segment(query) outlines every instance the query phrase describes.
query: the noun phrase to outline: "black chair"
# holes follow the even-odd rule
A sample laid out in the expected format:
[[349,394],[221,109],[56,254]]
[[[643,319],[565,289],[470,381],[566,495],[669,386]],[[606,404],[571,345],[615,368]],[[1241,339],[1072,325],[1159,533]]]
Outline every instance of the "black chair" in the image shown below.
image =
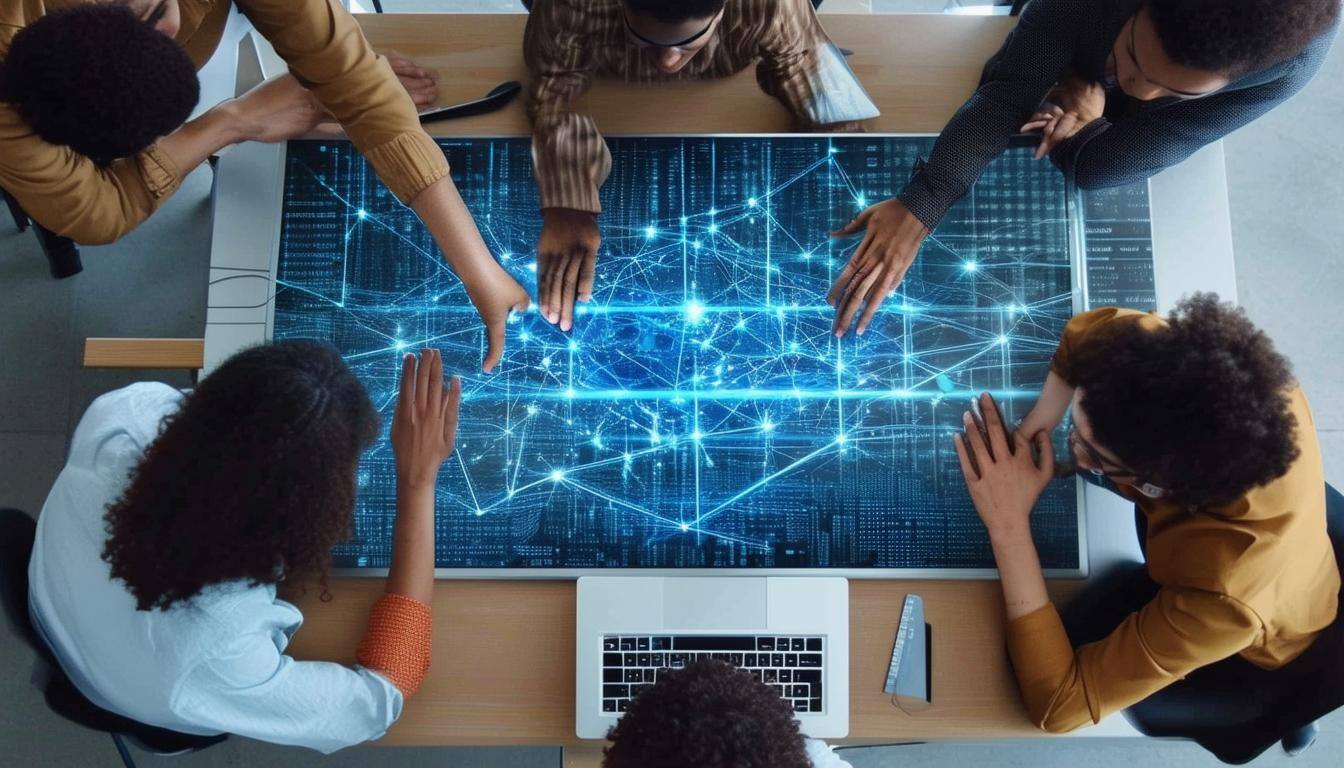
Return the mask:
[[[1183,681],[1124,711],[1126,719],[1146,736],[1187,738],[1195,741],[1225,763],[1243,765],[1287,737],[1344,705],[1344,588],[1336,618],[1301,655],[1274,672],[1263,672],[1247,662],[1234,669],[1226,667],[1226,662],[1193,673]],[[1328,533],[1334,549],[1337,563],[1344,567],[1344,496],[1327,484],[1326,491]],[[1227,703],[1220,700],[1241,695],[1250,699],[1257,714],[1230,725],[1215,712]]]
[[55,234],[30,217],[7,191],[0,189],[0,194],[3,198],[16,225],[20,232],[25,231],[31,225],[48,261],[53,278],[61,279],[70,277],[81,272],[83,267],[78,248],[70,238]]
[[50,709],[60,716],[79,725],[110,734],[123,763],[128,768],[136,767],[126,743],[133,743],[145,751],[160,755],[170,755],[198,751],[223,741],[228,735],[208,736],[190,735],[147,725],[105,710],[92,703],[74,686],[32,624],[28,609],[28,565],[35,539],[36,523],[23,512],[13,509],[0,509],[0,597],[8,630],[33,650],[37,657],[37,669],[32,681],[41,690]]

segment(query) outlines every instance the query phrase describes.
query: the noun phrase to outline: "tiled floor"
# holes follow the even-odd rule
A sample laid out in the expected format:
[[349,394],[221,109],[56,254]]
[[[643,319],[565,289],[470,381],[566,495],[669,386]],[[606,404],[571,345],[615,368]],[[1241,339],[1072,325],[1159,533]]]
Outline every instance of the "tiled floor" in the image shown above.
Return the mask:
[[[114,246],[84,249],[86,272],[73,280],[51,281],[33,239],[0,223],[0,505],[36,511],[61,466],[68,433],[88,403],[99,393],[143,377],[129,372],[90,372],[79,367],[83,337],[94,335],[199,336],[203,324],[211,172],[202,169],[191,176],[179,194],[148,223]],[[1344,288],[1344,224],[1338,203],[1344,196],[1344,90],[1344,54],[1338,45],[1320,78],[1296,100],[1227,140],[1226,150],[1240,301],[1290,358],[1314,405],[1329,480],[1344,486],[1344,326],[1337,313]],[[848,757],[857,768],[908,766],[1075,766],[1216,765],[1212,759],[1188,743],[1069,739],[1008,744],[921,745],[849,751]],[[110,766],[118,764],[109,740],[55,720],[28,682],[30,656],[5,635],[0,640],[0,764],[20,766]],[[236,740],[206,752],[170,761],[142,758],[141,765],[220,766],[365,766],[376,762],[390,768],[418,766],[557,766],[559,754],[553,749],[431,750],[360,748],[326,758],[308,752]],[[1291,766],[1336,766],[1344,743],[1344,715],[1328,719],[1320,743]],[[514,0],[383,0],[388,10],[516,10]],[[826,0],[826,12],[938,10],[942,0]],[[1289,764],[1282,755],[1270,754],[1256,765]],[[170,373],[165,379],[184,386],[185,376]]]

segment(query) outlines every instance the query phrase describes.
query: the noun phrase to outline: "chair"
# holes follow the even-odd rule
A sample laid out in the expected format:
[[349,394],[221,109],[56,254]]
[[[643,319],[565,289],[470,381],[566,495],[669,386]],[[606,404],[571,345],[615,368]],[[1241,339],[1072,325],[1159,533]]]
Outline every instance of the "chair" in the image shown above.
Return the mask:
[[47,259],[53,279],[62,279],[70,277],[81,272],[83,267],[78,248],[70,238],[57,235],[36,221],[31,219],[16,200],[6,191],[0,188],[0,194],[3,198],[16,225],[20,232],[24,231],[31,225]]
[[152,754],[169,755],[198,751],[223,741],[228,735],[202,736],[185,734],[144,724],[102,709],[87,699],[65,675],[51,651],[33,626],[28,609],[28,565],[35,539],[36,522],[23,512],[13,509],[0,509],[0,596],[7,628],[36,653],[38,668],[33,679],[35,686],[42,690],[49,708],[58,715],[79,725],[110,734],[125,768],[136,768],[127,744],[129,742]]
[[[1197,704],[1201,694],[1197,689],[1179,699],[1167,700],[1159,694],[1126,710],[1124,715],[1136,729],[1147,736],[1188,738],[1194,740],[1225,763],[1242,764],[1250,761],[1289,735],[1344,706],[1344,593],[1341,589],[1339,610],[1333,623],[1326,627],[1307,650],[1286,665],[1271,673],[1273,681],[1270,685],[1258,684],[1259,693],[1251,694],[1261,710],[1256,718],[1229,726]],[[1334,549],[1337,563],[1344,567],[1344,496],[1327,484],[1326,491],[1328,533]],[[1247,664],[1243,673],[1249,676],[1264,674]],[[1187,684],[1197,680],[1197,672],[1187,678]],[[1207,692],[1202,695],[1217,697],[1218,693]]]

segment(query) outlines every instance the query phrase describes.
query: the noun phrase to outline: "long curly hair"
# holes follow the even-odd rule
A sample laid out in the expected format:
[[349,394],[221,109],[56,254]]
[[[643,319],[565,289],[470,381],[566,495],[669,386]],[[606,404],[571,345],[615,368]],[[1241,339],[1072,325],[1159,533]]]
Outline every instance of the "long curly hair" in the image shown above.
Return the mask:
[[54,10],[15,33],[0,71],[0,101],[9,102],[36,134],[49,143],[64,145],[102,165],[136,154],[184,124],[199,100],[199,84],[194,65],[177,42],[149,26],[125,6],[96,4]]
[[158,436],[145,451],[121,497],[108,508],[105,519],[108,538],[102,557],[110,564],[112,577],[123,580],[141,610],[164,609],[192,598],[211,585],[240,580],[256,585],[275,583],[297,574],[325,577],[332,545],[351,535],[358,457],[378,436],[379,418],[364,389],[333,348],[313,341],[286,341],[247,349],[230,358],[184,398],[180,409],[164,419]]
[[749,673],[721,661],[699,661],[672,672],[634,699],[628,710],[607,735],[612,742],[604,751],[603,768],[809,768],[811,763],[791,705]]
[[1072,359],[1076,385],[1082,390],[1080,404],[1098,441],[1147,481],[1168,489],[1167,499],[1184,506],[1207,508],[1224,505],[1284,474],[1297,457],[1296,420],[1290,411],[1289,392],[1293,382],[1288,361],[1274,349],[1270,339],[1250,322],[1244,311],[1207,293],[1184,298],[1170,314],[1166,328],[1145,330],[1134,324],[1121,324],[1081,346]]

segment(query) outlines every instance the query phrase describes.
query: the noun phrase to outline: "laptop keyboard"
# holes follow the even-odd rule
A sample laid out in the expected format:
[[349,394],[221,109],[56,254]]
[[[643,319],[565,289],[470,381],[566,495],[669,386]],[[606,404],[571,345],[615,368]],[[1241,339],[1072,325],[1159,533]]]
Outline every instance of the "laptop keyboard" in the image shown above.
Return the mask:
[[631,700],[667,672],[701,659],[718,659],[746,670],[790,702],[797,713],[823,712],[822,690],[824,647],[823,638],[818,636],[706,635],[604,635],[602,665],[602,712],[617,713],[626,711]]

